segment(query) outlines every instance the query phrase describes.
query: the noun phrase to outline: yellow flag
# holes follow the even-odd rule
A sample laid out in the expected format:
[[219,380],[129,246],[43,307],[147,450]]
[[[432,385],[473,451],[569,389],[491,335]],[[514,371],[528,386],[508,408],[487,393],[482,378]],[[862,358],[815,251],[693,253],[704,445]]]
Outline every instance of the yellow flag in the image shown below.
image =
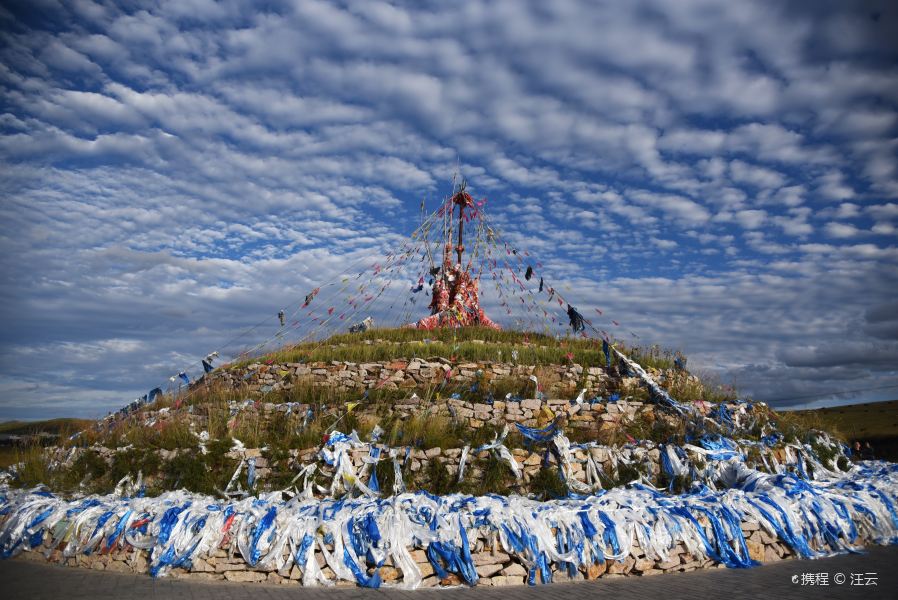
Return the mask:
[[346,414],[348,414],[360,403],[356,402],[351,402],[346,404]]

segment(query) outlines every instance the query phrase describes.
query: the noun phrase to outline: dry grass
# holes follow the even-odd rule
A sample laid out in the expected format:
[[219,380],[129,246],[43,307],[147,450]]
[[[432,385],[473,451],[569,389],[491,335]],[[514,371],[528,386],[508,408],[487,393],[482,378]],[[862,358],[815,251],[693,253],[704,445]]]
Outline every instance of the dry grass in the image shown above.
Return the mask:
[[[605,361],[600,340],[577,337],[554,337],[535,332],[501,331],[477,327],[426,331],[408,328],[392,329],[374,329],[364,333],[335,335],[325,340],[294,345],[232,364],[226,368],[242,367],[253,362],[295,362],[330,361],[371,362],[404,358],[453,357],[459,361],[498,361],[511,362],[513,351],[517,353],[516,363],[534,365],[565,364],[572,361],[588,367],[602,365]],[[673,353],[654,349],[637,348],[627,349],[623,343],[618,342],[618,347],[646,366],[661,368],[671,367]]]
[[898,437],[898,400],[892,401],[830,407],[803,411],[791,411],[783,414],[792,415],[800,419],[810,418],[822,429],[829,427],[845,434],[848,439],[858,439],[862,440],[892,438]]

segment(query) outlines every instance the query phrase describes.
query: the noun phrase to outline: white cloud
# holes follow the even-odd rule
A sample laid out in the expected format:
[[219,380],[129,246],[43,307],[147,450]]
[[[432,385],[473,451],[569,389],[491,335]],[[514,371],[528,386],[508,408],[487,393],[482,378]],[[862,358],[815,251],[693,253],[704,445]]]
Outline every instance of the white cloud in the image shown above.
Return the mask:
[[734,217],[736,221],[745,229],[758,229],[764,224],[767,219],[767,213],[762,210],[743,210],[736,213]]
[[840,172],[836,171],[832,171],[820,177],[817,192],[826,199],[837,201],[851,199],[855,197],[855,192],[849,185],[844,182],[844,175]]
[[656,194],[641,190],[631,190],[627,195],[641,205],[653,208],[676,220],[686,224],[700,224],[709,220],[710,212],[704,207],[686,197],[670,194]]
[[894,235],[898,229],[896,229],[896,226],[890,223],[881,222],[877,222],[872,228],[872,232],[878,235]]
[[824,226],[824,230],[829,237],[846,239],[844,238],[852,238],[857,236],[862,233],[858,228],[850,224],[835,222],[829,222]]
[[860,215],[861,207],[855,203],[845,203],[839,204],[839,206],[835,214],[836,217],[842,219],[848,219],[856,217]]
[[731,178],[736,182],[742,183],[755,188],[768,189],[773,189],[782,187],[786,181],[783,174],[771,169],[756,165],[751,164],[741,160],[732,160],[729,165]]

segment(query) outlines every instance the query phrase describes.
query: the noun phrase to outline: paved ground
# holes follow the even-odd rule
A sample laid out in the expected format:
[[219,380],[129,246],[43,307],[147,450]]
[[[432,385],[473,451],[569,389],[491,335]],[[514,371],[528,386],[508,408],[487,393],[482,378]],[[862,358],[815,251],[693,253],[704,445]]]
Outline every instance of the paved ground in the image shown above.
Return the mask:
[[[191,582],[168,579],[153,579],[147,576],[91,571],[26,560],[0,560],[0,597],[19,600],[44,599],[103,600],[184,598],[194,600],[383,600],[384,596],[409,600],[491,600],[499,598],[517,600],[584,600],[604,597],[616,600],[643,600],[655,598],[666,600],[715,598],[784,600],[796,598],[817,600],[843,598],[896,599],[898,595],[898,546],[872,548],[866,555],[849,555],[817,560],[792,560],[747,570],[716,569],[641,578],[635,577],[533,587],[522,586],[495,588],[408,591],[349,588],[328,589],[219,582]],[[827,574],[828,585],[802,585],[802,580],[817,574]],[[843,575],[844,583],[836,584]]]

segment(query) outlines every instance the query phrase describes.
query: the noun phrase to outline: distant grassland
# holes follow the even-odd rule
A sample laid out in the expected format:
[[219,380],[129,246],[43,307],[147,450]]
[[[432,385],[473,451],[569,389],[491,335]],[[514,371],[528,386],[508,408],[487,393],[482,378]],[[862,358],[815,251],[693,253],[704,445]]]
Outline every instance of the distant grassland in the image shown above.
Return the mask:
[[[45,433],[66,437],[77,431],[90,427],[95,422],[90,420],[69,418],[58,418],[42,421],[9,421],[0,423],[0,436],[24,436]],[[0,445],[0,469],[7,468],[9,465],[20,461],[24,455],[25,448],[12,445]]]
[[94,421],[82,419],[68,418],[58,418],[42,421],[9,421],[0,423],[0,434],[11,435],[30,435],[40,433],[46,433],[58,435],[65,434],[69,434],[83,429],[91,425]]
[[794,413],[804,415],[814,415],[836,428],[849,440],[862,440],[898,437],[898,400],[893,401],[869,403],[796,411]]
[[788,413],[814,419],[839,432],[846,440],[852,442],[858,440],[862,442],[869,441],[873,446],[877,457],[898,462],[898,400],[879,402],[796,411]]

